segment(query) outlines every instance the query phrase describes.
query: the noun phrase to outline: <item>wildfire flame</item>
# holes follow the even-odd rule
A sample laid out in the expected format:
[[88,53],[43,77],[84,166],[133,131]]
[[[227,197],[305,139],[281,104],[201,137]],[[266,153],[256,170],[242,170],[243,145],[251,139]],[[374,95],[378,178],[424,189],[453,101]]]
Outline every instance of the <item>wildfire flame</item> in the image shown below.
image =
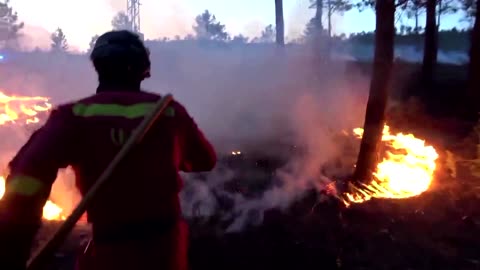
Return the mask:
[[39,96],[32,97],[22,96],[9,96],[0,91],[0,125],[4,125],[8,123],[13,123],[22,122],[25,124],[37,123],[41,120],[37,116],[39,112],[45,112],[51,110],[51,105],[48,98]]
[[[344,202],[347,206],[353,203],[360,203],[375,198],[387,198],[398,199],[407,198],[419,195],[427,190],[431,185],[436,167],[436,161],[439,156],[433,146],[426,145],[424,140],[418,139],[414,135],[399,133],[395,135],[391,134],[389,126],[385,125],[382,136],[382,141],[387,148],[386,157],[377,166],[376,170],[373,174],[374,179],[368,184],[364,184],[360,187],[352,187],[352,192],[344,194]],[[363,138],[363,128],[357,128],[352,131],[357,138]]]
[[[52,201],[48,200],[43,208],[43,218],[47,220],[63,220],[66,218],[63,214],[62,216],[63,209],[55,204]],[[3,198],[5,191],[5,179],[4,177],[0,177],[0,201],[2,197]]]
[[[0,91],[0,125],[15,124],[32,124],[40,122],[39,113],[49,111],[52,107],[47,97],[36,96],[32,97],[24,96],[9,96]],[[63,209],[50,201],[47,201],[43,209],[43,218],[47,220],[58,220],[65,219],[65,215],[62,215]],[[0,175],[0,199],[4,196],[5,190],[5,178]]]

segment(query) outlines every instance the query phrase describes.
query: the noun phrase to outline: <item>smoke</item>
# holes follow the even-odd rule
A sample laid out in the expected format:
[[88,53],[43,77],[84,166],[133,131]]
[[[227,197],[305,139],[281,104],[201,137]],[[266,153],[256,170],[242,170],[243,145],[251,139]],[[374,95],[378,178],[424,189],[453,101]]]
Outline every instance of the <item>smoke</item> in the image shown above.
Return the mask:
[[[214,144],[220,157],[229,159],[232,151],[242,151],[241,158],[254,160],[262,156],[267,159],[281,159],[287,162],[271,173],[253,166],[236,169],[222,161],[212,173],[185,176],[186,187],[181,196],[185,216],[206,218],[221,214],[222,218],[229,221],[228,231],[240,230],[246,226],[261,223],[265,211],[269,209],[284,209],[310,189],[322,190],[329,180],[321,173],[323,166],[341,154],[341,146],[335,138],[340,132],[361,125],[363,118],[368,83],[368,79],[358,72],[346,69],[344,62],[332,62],[325,65],[311,62],[313,58],[308,47],[302,46],[288,47],[285,52],[277,51],[274,45],[265,44],[236,46],[181,41],[165,43],[149,43],[152,60],[152,78],[145,82],[144,87],[150,91],[162,93],[170,92],[184,105]],[[50,96],[55,104],[73,100],[93,93],[96,85],[95,75],[86,56],[37,52],[25,53],[12,53],[0,69],[0,86],[9,93],[30,94]],[[52,199],[68,212],[74,206],[70,198],[75,195],[72,177],[66,172],[53,190]],[[252,197],[227,187],[233,182],[251,185],[265,183],[265,191]],[[300,150],[292,154],[291,148]]]
[[[111,30],[111,21],[118,11],[126,12],[127,6],[125,0],[99,0],[70,1],[48,0],[41,2],[30,0],[12,1],[12,6],[19,15],[19,20],[27,25],[22,31],[23,36],[20,40],[20,48],[24,50],[31,50],[37,48],[46,49],[50,48],[50,34],[60,27],[65,34],[71,51],[78,52],[87,50],[92,37]],[[193,13],[186,1],[166,0],[162,1],[144,0],[141,4],[141,28],[147,39],[154,39],[165,37],[184,36],[191,32],[194,19],[197,14]]]
[[286,35],[288,40],[294,40],[299,38],[303,36],[305,28],[310,19],[315,16],[315,11],[309,8],[310,6],[310,1],[295,1],[293,8],[285,14]]
[[[261,154],[271,158],[287,159],[287,164],[276,171],[273,177],[254,166],[245,169],[235,170],[222,162],[212,174],[196,176],[188,175],[185,191],[182,195],[184,214],[190,218],[206,217],[218,215],[231,222],[226,231],[236,231],[261,222],[265,211],[271,209],[284,209],[310,189],[322,190],[329,181],[320,173],[325,164],[339,155],[342,147],[335,139],[339,132],[362,124],[368,80],[355,72],[346,73],[342,63],[331,63],[317,71],[308,59],[313,58],[306,47],[291,47],[286,55],[277,54],[272,46],[261,46],[218,49],[184,45],[184,50],[175,50],[172,43],[170,55],[154,65],[155,79],[148,82],[148,86],[161,83],[183,102],[214,143],[221,156],[228,156],[231,151],[240,151],[246,160]],[[241,193],[228,191],[228,183],[237,182],[246,186],[262,182],[270,178],[273,183],[260,197],[251,198]],[[295,156],[281,147],[285,144],[304,150],[301,155]]]
[[267,26],[265,23],[260,20],[252,20],[245,25],[243,31],[244,35],[251,38],[261,36],[262,32]]
[[[419,48],[415,46],[397,45],[395,48],[395,58],[400,59],[407,62],[417,63],[421,63],[423,60],[423,48]],[[467,64],[469,60],[469,56],[467,52],[459,50],[457,51],[449,51],[439,50],[438,55],[438,62],[456,65],[463,65]],[[355,45],[354,47],[350,48],[348,52],[343,52],[341,56],[349,56],[356,60],[365,61],[370,61],[373,59],[374,49],[374,44],[370,45]]]
[[46,29],[29,25],[25,25],[19,37],[18,36],[18,41],[19,49],[23,51],[31,51],[37,48],[50,48],[51,44],[51,38],[50,40],[51,33],[46,30]]
[[[223,220],[229,221],[226,232],[239,232],[247,226],[253,226],[262,223],[265,212],[272,209],[284,210],[311,189],[322,191],[332,181],[321,172],[325,165],[341,153],[342,147],[335,142],[335,138],[342,127],[347,127],[358,122],[356,117],[341,117],[342,113],[348,114],[356,111],[353,96],[340,94],[343,90],[338,88],[336,93],[326,89],[327,93],[320,97],[310,94],[300,95],[297,100],[293,100],[292,107],[288,109],[291,117],[287,116],[284,123],[290,125],[294,132],[290,142],[297,148],[302,148],[306,150],[301,156],[294,156],[284,157],[289,161],[286,165],[276,170],[272,181],[276,183],[263,192],[260,197],[249,198],[240,193],[230,192],[225,189],[225,183],[236,180],[247,185],[257,181],[263,181],[272,177],[252,167],[250,172],[239,172],[220,166],[203,181],[187,176],[188,181],[186,191],[181,195],[185,214],[190,218],[209,217],[220,214]],[[227,211],[222,210],[226,199],[232,205]]]
[[151,1],[142,1],[142,7],[141,5],[142,13],[141,12],[142,20],[142,30],[147,37],[155,38],[164,37],[172,38],[176,36],[185,36],[188,34],[192,33],[192,28],[196,14],[192,14],[188,8],[187,4],[183,1],[172,0],[164,1]]

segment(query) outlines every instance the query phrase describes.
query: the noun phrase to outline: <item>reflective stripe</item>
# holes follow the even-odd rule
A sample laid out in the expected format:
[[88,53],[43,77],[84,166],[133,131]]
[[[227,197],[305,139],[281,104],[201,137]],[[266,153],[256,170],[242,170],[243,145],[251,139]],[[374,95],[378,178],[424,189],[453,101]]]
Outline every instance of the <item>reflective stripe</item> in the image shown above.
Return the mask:
[[8,182],[6,189],[6,192],[9,193],[18,194],[26,196],[31,196],[37,194],[44,186],[43,182],[36,178],[28,176],[22,175],[18,175],[13,177]]
[[[73,113],[78,116],[86,117],[103,116],[114,116],[123,117],[131,119],[145,116],[147,114],[153,110],[155,106],[155,103],[139,103],[131,105],[105,104],[90,104],[88,105],[79,103],[73,106]],[[172,117],[175,115],[175,111],[172,107],[168,107],[165,112],[165,115]]]
[[137,103],[139,104],[130,105],[106,104],[92,104],[88,105],[82,104],[76,104],[73,108],[74,115],[86,117],[99,116],[116,116],[128,118],[136,118],[145,116],[149,112],[154,108],[155,104],[153,103]]

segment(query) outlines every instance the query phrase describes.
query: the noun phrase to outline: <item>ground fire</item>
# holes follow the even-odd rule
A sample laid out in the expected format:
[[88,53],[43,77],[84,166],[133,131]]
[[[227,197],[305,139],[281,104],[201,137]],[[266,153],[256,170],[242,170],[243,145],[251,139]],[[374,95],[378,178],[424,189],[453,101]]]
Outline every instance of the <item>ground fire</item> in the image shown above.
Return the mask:
[[[350,186],[352,190],[350,193],[345,193],[343,201],[347,206],[353,203],[360,203],[375,198],[387,198],[396,199],[407,198],[419,195],[427,190],[432,182],[436,166],[436,161],[439,156],[433,146],[426,145],[424,141],[413,136],[415,135],[399,133],[395,135],[391,134],[389,125],[385,125],[383,132],[382,139],[386,155],[382,162],[379,163],[376,170],[373,175],[374,179],[368,184],[364,184],[360,187]],[[357,128],[353,130],[354,136],[361,138],[363,134],[363,129]]]
[[[39,114],[43,112],[47,112],[51,109],[51,105],[49,102],[49,98],[38,96],[31,97],[27,96],[18,96],[14,95],[10,96],[0,91],[0,126],[15,125],[28,125],[38,123],[42,120],[41,119]],[[58,220],[66,218],[62,215],[63,209],[55,204],[51,201],[47,201],[43,209],[43,217],[47,220]],[[0,175],[0,200],[3,196],[5,191],[5,178]]]
[[12,123],[25,124],[38,123],[40,120],[37,115],[40,112],[45,112],[51,109],[51,105],[48,98],[44,97],[37,96],[33,97],[21,96],[9,96],[0,91],[0,125],[3,125]]
[[[426,145],[424,141],[411,134],[399,133],[395,135],[391,134],[389,126],[385,125],[383,132],[382,141],[386,155],[378,165],[372,181],[359,187],[351,186],[350,192],[341,195],[343,202],[348,206],[353,203],[360,203],[375,198],[392,198],[396,199],[412,197],[421,194],[430,187],[436,167],[436,162],[438,155],[435,149],[431,146]],[[0,125],[28,125],[40,122],[39,113],[47,112],[52,108],[48,98],[39,96],[32,97],[24,96],[9,96],[0,91]],[[60,220],[65,218],[62,208],[51,201],[47,201],[44,207],[43,216],[45,220]],[[5,191],[5,178],[0,176],[0,200]],[[361,138],[363,134],[363,129],[355,128],[352,134],[357,138]],[[241,151],[233,151],[231,155],[242,155]]]
[[[62,220],[66,218],[63,214],[62,216],[63,209],[52,202],[52,201],[48,200],[43,209],[43,218],[47,220]],[[5,179],[4,177],[0,177],[0,200],[3,196],[5,191]]]

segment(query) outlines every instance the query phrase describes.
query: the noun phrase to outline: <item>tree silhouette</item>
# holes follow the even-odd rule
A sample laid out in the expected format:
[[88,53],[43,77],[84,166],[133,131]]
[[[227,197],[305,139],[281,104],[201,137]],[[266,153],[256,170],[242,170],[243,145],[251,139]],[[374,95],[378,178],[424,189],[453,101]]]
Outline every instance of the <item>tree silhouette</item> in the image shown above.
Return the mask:
[[239,34],[239,35],[233,37],[231,41],[232,43],[237,44],[244,44],[248,43],[249,40],[248,37],[242,36],[244,35]]
[[461,9],[461,6],[458,0],[437,0],[437,26],[438,30],[440,28],[442,15],[444,15],[456,13]]
[[351,0],[310,0],[310,4],[312,4],[308,7],[316,10],[315,15],[310,22],[310,31],[315,29],[322,34],[324,29],[323,24],[323,10],[325,9],[327,13],[327,32],[329,37],[331,37],[332,29],[332,18],[335,13],[342,13],[348,11],[354,7]]
[[[317,56],[320,56],[319,52],[326,52],[328,56],[330,54],[332,43],[332,21],[334,13],[342,13],[353,8],[352,0],[310,0],[310,4],[309,8],[316,10],[315,15],[307,24],[303,35],[305,41],[312,43]],[[324,29],[323,22],[324,10],[326,11],[327,30]]]
[[472,22],[474,21],[476,17],[476,13],[478,1],[476,0],[460,0],[461,2],[461,8],[463,11],[465,15],[465,20],[468,21]]
[[421,28],[419,25],[419,21],[420,17],[425,13],[426,0],[409,0],[409,1],[405,3],[406,4],[400,6],[400,10],[405,11],[406,13],[407,18],[411,19],[413,18],[414,19],[414,23],[413,32],[417,34],[420,32]]
[[[440,31],[438,35],[439,43],[439,48],[443,51],[465,52],[470,49],[471,35],[470,30],[458,30],[454,28],[449,30]],[[401,46],[407,46],[411,47],[413,46],[421,48],[423,45],[424,39],[423,34],[415,34],[412,27],[404,27],[402,31],[406,32],[402,35],[397,35],[395,38],[395,44]],[[374,32],[363,32],[359,33],[351,34],[344,42],[354,47],[358,46],[367,45],[372,46],[374,43]]]
[[311,18],[307,24],[306,23],[305,29],[303,33],[303,37],[307,40],[315,40],[315,38],[322,36],[323,32],[323,28],[320,28],[316,17]]
[[91,53],[92,52],[96,42],[99,37],[99,35],[94,35],[91,39],[90,43],[89,41],[89,46],[88,53]]
[[480,95],[480,6],[477,0],[476,6],[476,17],[472,33],[471,42],[470,55],[469,76],[468,91],[470,100],[474,102],[475,114],[480,111],[480,105],[479,101]]
[[312,4],[308,7],[311,9],[315,9],[315,14],[314,18],[310,21],[312,25],[315,29],[319,31],[323,31],[324,30],[323,25],[323,16],[324,0],[310,0],[310,4]]
[[308,7],[315,10],[315,15],[307,24],[303,34],[305,40],[314,42],[314,44],[320,44],[322,37],[324,36],[323,17],[324,0],[310,0],[311,5]]
[[276,32],[273,26],[273,25],[269,24],[271,25],[266,26],[264,30],[263,29],[260,35],[260,36],[253,39],[252,42],[257,43],[271,43],[275,42],[276,38]]
[[307,24],[303,34],[303,40],[313,45],[314,56],[319,58],[316,60],[320,61],[324,50],[326,32],[323,26],[323,18],[324,0],[310,0],[310,4],[309,9],[315,9],[315,15]]
[[[375,8],[376,6],[376,0],[360,0],[358,1],[353,1],[356,3],[351,6],[358,8],[360,10],[358,11],[363,11],[368,8]],[[408,5],[411,0],[394,0],[394,6],[395,8],[400,7],[407,5]]]
[[437,63],[438,47],[438,31],[436,23],[436,8],[437,4],[436,0],[426,0],[426,19],[425,34],[424,55],[422,67],[422,75],[425,83],[430,83],[433,79],[433,75],[435,67]]
[[132,24],[128,16],[125,12],[118,12],[114,17],[111,22],[111,23],[113,30],[131,30],[132,28]]
[[17,12],[13,11],[9,4],[9,0],[8,0],[3,3],[0,3],[0,42],[5,44],[3,45],[8,45],[9,41],[16,40],[19,34],[19,32],[24,26],[24,22],[18,22],[18,17]]
[[225,29],[225,25],[224,25],[217,21],[215,15],[211,14],[207,9],[205,12],[197,16],[195,20],[195,24],[193,27],[197,39],[211,40],[226,41],[229,37]]
[[53,33],[51,35],[51,42],[52,40],[51,47],[52,51],[62,51],[64,52],[68,50],[68,45],[66,37],[61,28],[57,28],[57,30]]
[[326,0],[325,2],[324,0],[325,7],[327,11],[327,22],[328,26],[327,27],[328,37],[332,37],[332,18],[333,14],[338,13],[342,14],[343,12],[348,11],[353,8],[353,6],[349,0]]

